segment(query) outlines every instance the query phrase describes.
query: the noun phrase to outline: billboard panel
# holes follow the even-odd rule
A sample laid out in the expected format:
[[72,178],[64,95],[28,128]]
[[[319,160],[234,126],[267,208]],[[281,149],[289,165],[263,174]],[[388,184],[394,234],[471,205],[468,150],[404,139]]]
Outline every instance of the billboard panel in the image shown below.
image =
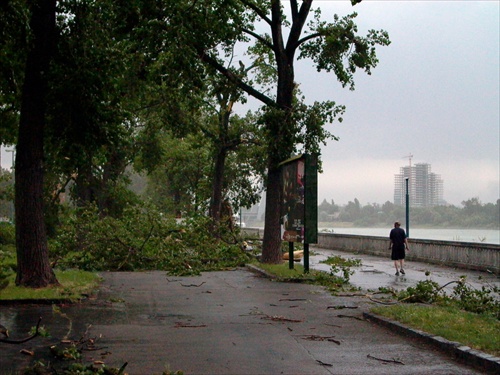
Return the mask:
[[309,155],[301,155],[283,162],[281,166],[282,200],[281,208],[282,240],[289,242],[317,243],[317,157]]

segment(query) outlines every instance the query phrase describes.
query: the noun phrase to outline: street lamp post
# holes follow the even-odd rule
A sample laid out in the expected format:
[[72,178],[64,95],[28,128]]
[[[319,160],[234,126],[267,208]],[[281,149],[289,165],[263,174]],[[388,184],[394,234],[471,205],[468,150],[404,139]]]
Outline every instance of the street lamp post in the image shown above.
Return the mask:
[[409,177],[405,178],[406,186],[406,233],[407,237],[409,237],[410,224],[409,215]]

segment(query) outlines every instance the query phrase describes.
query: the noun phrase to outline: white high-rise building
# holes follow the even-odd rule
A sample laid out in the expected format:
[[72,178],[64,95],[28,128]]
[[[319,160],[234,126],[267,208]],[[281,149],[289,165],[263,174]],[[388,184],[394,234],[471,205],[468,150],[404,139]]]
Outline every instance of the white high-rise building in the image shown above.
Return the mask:
[[406,180],[408,177],[408,186],[410,202],[410,206],[415,207],[429,207],[444,204],[443,197],[443,181],[440,175],[431,172],[431,165],[426,163],[418,163],[413,166],[400,167],[400,173],[395,175],[394,204],[399,205],[406,205]]

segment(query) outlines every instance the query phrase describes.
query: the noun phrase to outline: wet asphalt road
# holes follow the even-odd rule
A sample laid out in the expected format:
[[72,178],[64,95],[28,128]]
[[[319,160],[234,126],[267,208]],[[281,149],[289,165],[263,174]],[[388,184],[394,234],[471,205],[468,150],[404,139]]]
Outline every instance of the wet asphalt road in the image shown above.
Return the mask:
[[[79,304],[54,307],[42,305],[0,306],[0,322],[10,328],[12,338],[24,337],[40,316],[51,337],[38,337],[22,345],[0,345],[0,374],[10,374],[38,359],[51,359],[56,366],[60,365],[49,352],[49,345],[60,345],[62,339],[81,343],[84,363],[99,361],[108,366],[120,367],[127,361],[126,374],[160,374],[164,371],[182,370],[186,374],[463,374],[478,374],[482,373],[428,346],[420,340],[406,337],[363,319],[363,314],[373,303],[361,296],[332,296],[320,287],[294,283],[278,283],[242,268],[230,271],[207,273],[197,277],[169,277],[163,272],[103,273],[104,281],[97,296]],[[366,259],[363,255],[363,265],[352,277],[353,284],[372,291],[380,284],[402,288],[425,276],[425,270],[431,267],[431,276],[443,282],[463,273],[446,268],[408,263],[406,277],[394,277],[391,262],[380,258]],[[329,255],[314,248],[311,266],[316,269],[325,266],[317,262]],[[19,353],[21,349],[33,350],[34,356]],[[498,282],[498,277],[494,276],[486,282]],[[482,282],[491,275],[483,275]]]

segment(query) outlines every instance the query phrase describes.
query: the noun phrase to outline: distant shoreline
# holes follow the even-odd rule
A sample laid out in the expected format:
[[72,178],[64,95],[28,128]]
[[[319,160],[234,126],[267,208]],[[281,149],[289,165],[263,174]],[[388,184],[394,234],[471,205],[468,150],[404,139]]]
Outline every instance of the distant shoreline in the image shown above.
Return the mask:
[[[458,230],[462,229],[479,230],[483,229],[486,230],[496,230],[500,231],[500,223],[483,226],[471,226],[467,227],[457,226],[451,226],[443,224],[435,225],[413,225],[410,221],[411,228],[420,229],[451,229]],[[318,228],[385,228],[391,228],[394,226],[392,224],[378,223],[374,225],[364,226],[355,225],[353,222],[342,222],[336,221],[334,222],[318,222]],[[251,222],[246,224],[249,227],[264,228],[264,222]],[[405,224],[402,221],[402,227],[404,228]]]
[[[443,224],[431,225],[419,225],[417,224],[413,225],[410,221],[411,228],[424,229],[477,229],[500,230],[500,224],[493,224],[486,226],[471,226],[467,227],[459,226],[452,226]],[[392,228],[393,225],[388,225],[384,223],[379,223],[374,225],[364,226],[355,225],[354,223],[350,222],[318,222],[318,227],[347,228]],[[402,222],[402,227],[404,227],[404,222]]]

